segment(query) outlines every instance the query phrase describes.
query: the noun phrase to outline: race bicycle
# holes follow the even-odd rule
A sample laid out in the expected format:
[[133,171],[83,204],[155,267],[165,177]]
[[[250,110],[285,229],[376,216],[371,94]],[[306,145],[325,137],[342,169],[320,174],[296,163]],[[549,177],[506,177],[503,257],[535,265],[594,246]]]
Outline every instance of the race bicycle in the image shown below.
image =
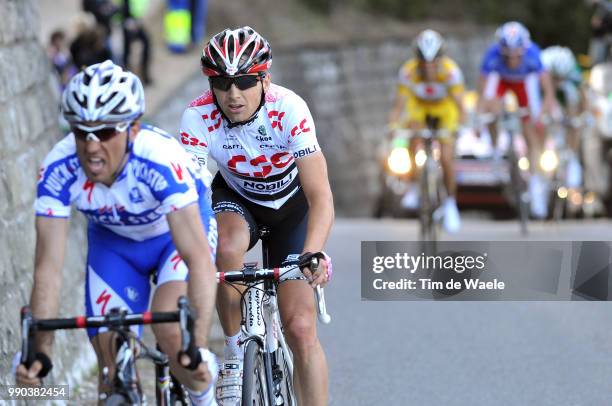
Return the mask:
[[[305,279],[298,265],[293,265],[280,268],[266,269],[269,265],[267,255],[268,249],[266,237],[270,232],[265,228],[261,228],[260,235],[263,245],[264,268],[258,269],[255,263],[247,263],[242,270],[216,273],[219,282],[240,285],[246,287],[241,293],[241,302],[242,314],[241,327],[244,338],[242,342],[244,353],[242,392],[242,406],[293,406],[297,405],[293,384],[293,357],[284,337],[277,299],[277,284],[289,280]],[[332,320],[326,310],[323,287],[318,286],[314,289],[319,321],[327,325]],[[309,267],[313,272],[318,268],[322,253],[312,255]]]
[[436,147],[436,141],[451,135],[447,130],[439,129],[439,117],[427,115],[425,119],[425,128],[418,130],[399,129],[395,131],[397,138],[406,139],[406,144],[413,139],[422,140],[422,147],[416,151],[413,159],[415,164],[410,166],[410,170],[419,170],[419,223],[420,227],[419,236],[424,245],[424,249],[428,252],[436,250],[436,244],[439,238],[439,231],[441,220],[443,216],[442,205],[444,194],[441,169],[439,162],[439,151]]
[[114,308],[105,314],[97,316],[54,319],[34,319],[28,305],[21,308],[21,323],[22,345],[20,360],[28,369],[34,361],[34,338],[37,331],[48,331],[68,329],[98,328],[104,327],[116,334],[115,374],[110,382],[108,367],[103,367],[103,375],[112,388],[109,394],[100,394],[100,400],[107,406],[126,405],[142,405],[148,403],[141,388],[136,367],[136,359],[147,359],[153,362],[156,368],[156,404],[165,406],[178,404],[188,405],[188,396],[183,386],[170,374],[168,356],[162,352],[146,345],[128,326],[138,325],[178,322],[181,330],[181,351],[189,352],[193,345],[193,314],[186,297],[182,296],[178,302],[178,310],[173,312],[149,312],[130,314],[124,309]]
[[513,92],[509,92],[503,97],[502,110],[499,115],[488,113],[481,114],[479,118],[481,125],[497,121],[498,125],[498,131],[501,130],[507,134],[508,144],[506,152],[507,163],[509,170],[509,188],[511,200],[517,212],[520,226],[521,234],[526,235],[528,232],[528,226],[530,199],[527,180],[529,166],[528,161],[525,157],[520,157],[516,148],[516,141],[521,129],[521,119],[529,114],[527,108],[519,108],[516,97]]
[[548,118],[546,122],[549,135],[551,136],[552,148],[545,151],[546,160],[542,159],[543,169],[551,173],[550,185],[551,195],[551,219],[557,221],[561,220],[569,209],[571,209],[570,200],[574,193],[578,193],[576,185],[570,185],[569,175],[570,163],[573,152],[568,144],[568,129],[577,129],[582,127],[584,120],[580,117],[571,118],[564,116],[554,116]]

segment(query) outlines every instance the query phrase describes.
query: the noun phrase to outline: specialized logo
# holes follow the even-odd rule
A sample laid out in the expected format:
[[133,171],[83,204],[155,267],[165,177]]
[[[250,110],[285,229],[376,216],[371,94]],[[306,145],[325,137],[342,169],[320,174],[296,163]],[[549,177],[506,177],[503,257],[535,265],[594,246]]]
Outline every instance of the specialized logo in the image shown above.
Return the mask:
[[179,182],[183,182],[184,181],[184,177],[183,168],[179,163],[174,164],[176,163],[171,162],[171,165],[175,179]]
[[104,289],[97,299],[95,303],[99,305],[102,304],[101,310],[101,314],[104,315],[106,312],[106,307],[111,298],[111,293],[107,293],[107,289]]
[[87,199],[89,203],[91,203],[92,193],[95,186],[95,184],[88,179],[84,182],[83,189],[85,191],[87,191]]
[[129,197],[130,201],[133,203],[140,203],[144,202],[144,200],[141,193],[139,188],[138,187],[134,187],[130,190]]
[[173,270],[176,271],[177,269],[177,268],[182,261],[182,259],[179,254],[175,254],[170,260],[173,265]]

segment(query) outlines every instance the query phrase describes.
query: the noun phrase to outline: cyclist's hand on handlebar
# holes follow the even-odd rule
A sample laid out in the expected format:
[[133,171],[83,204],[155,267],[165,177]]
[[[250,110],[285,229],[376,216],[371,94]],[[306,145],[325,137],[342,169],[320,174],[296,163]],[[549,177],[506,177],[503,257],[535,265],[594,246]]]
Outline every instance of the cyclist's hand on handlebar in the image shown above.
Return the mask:
[[[324,252],[313,253],[307,252],[300,256],[299,263],[300,268],[310,283],[311,287],[315,288],[317,286],[325,286],[331,279],[333,268],[331,258]],[[319,267],[313,272],[310,268],[310,262],[313,257],[319,258]]]
[[182,366],[189,370],[193,378],[206,384],[210,384],[218,373],[218,366],[216,360],[216,356],[208,350],[198,347],[194,347],[194,351],[189,351],[192,353],[184,352],[179,353],[179,361]]
[[41,379],[47,375],[52,368],[52,364],[50,358],[44,353],[40,352],[36,354],[34,361],[29,368],[20,363],[15,370],[16,382],[20,385],[31,385],[40,386],[42,383]]

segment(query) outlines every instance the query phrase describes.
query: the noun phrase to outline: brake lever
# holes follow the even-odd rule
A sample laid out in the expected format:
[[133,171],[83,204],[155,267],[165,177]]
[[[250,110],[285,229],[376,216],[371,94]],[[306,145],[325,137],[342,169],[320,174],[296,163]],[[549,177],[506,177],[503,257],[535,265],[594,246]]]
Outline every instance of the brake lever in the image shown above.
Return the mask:
[[192,338],[193,334],[194,322],[188,300],[185,296],[181,296],[178,301],[179,315],[179,324],[181,332],[181,351],[184,352],[188,352],[188,351],[192,345]]
[[34,346],[34,330],[33,326],[34,322],[31,310],[29,306],[24,306],[21,310],[21,323],[22,345],[22,351],[20,363],[24,365],[29,369],[35,359]]

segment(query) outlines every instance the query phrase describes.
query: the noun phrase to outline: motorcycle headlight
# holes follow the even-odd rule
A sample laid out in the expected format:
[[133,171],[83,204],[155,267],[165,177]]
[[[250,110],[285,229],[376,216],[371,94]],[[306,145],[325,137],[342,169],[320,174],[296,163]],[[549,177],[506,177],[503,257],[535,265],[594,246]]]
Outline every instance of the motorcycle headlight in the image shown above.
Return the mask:
[[529,170],[530,166],[530,164],[529,159],[525,157],[521,157],[518,161],[518,166],[520,170],[525,171]]
[[539,164],[542,169],[547,172],[552,172],[557,168],[559,161],[557,156],[555,152],[551,150],[546,150],[541,155]]
[[409,154],[408,149],[403,147],[397,147],[393,148],[387,159],[387,163],[390,170],[394,173],[398,175],[405,175],[410,171],[412,166]]
[[421,149],[421,150],[418,151],[415,156],[415,162],[418,167],[422,167],[425,163],[427,159],[427,155],[425,151]]

